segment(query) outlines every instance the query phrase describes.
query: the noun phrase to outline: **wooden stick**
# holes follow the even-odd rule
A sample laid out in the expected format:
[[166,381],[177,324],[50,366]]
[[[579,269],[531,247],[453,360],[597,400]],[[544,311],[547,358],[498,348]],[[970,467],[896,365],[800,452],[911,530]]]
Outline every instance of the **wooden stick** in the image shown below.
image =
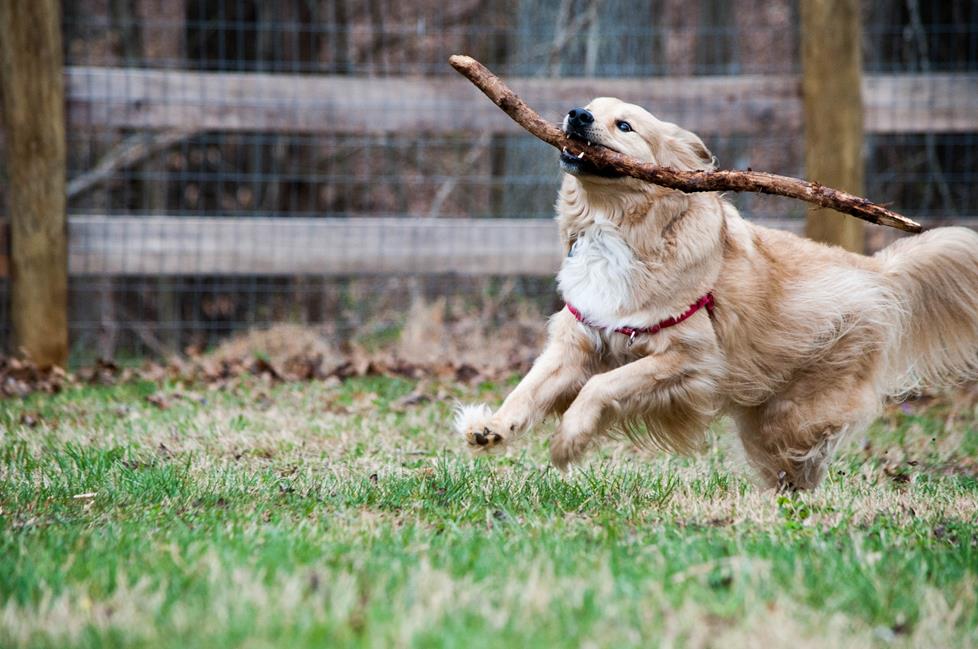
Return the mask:
[[861,197],[801,179],[756,171],[683,171],[641,162],[600,145],[588,145],[570,138],[557,126],[544,119],[481,63],[468,56],[454,55],[449,60],[452,66],[475,85],[501,109],[515,121],[532,134],[560,150],[565,148],[576,157],[584,153],[588,162],[603,170],[629,176],[662,186],[687,192],[728,191],[764,193],[794,198],[847,214],[875,224],[888,226],[914,233],[922,231],[920,224]]

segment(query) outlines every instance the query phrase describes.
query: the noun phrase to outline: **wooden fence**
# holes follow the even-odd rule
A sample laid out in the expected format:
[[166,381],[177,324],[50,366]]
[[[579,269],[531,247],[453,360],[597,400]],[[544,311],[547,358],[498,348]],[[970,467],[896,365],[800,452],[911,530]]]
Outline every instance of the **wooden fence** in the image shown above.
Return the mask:
[[[73,276],[187,276],[256,275],[279,276],[308,275],[344,276],[390,274],[451,273],[465,275],[553,275],[562,260],[555,221],[547,219],[433,219],[412,217],[304,218],[113,216],[90,214],[69,217],[68,251],[69,273]],[[797,218],[772,219],[753,219],[759,225],[803,234],[805,221]],[[955,224],[978,229],[978,218],[956,219]],[[891,241],[896,232],[872,226],[881,231],[883,243]],[[6,260],[0,255],[0,274],[6,272]],[[935,223],[923,218],[924,227]],[[0,246],[5,234],[0,228]]]
[[[69,217],[69,271],[71,275],[316,274],[336,275],[370,273],[440,272],[496,274],[550,274],[559,262],[555,228],[548,221],[501,219],[355,218],[309,218],[305,219],[146,217],[78,215]],[[72,127],[181,131],[227,130],[365,134],[404,131],[444,134],[460,132],[517,132],[519,128],[465,81],[454,77],[365,79],[336,76],[214,73],[117,68],[71,67],[66,69],[67,119]],[[595,95],[615,95],[652,108],[662,119],[683,119],[683,125],[703,134],[721,135],[758,133],[781,129],[798,131],[802,120],[801,79],[796,75],[629,79],[513,79],[512,86],[533,104],[556,119],[568,106]],[[865,130],[872,133],[943,132],[978,132],[978,74],[864,75]],[[795,219],[765,221],[766,225],[802,232],[803,224]],[[0,245],[0,277],[9,266]],[[0,242],[6,240],[5,224],[0,221]]]
[[[111,276],[210,275],[332,275],[440,272],[467,274],[550,275],[561,261],[554,224],[548,221],[500,219],[328,218],[307,219],[147,217],[90,214],[70,216],[67,229],[67,274]],[[105,67],[62,67],[56,60],[52,79],[43,86],[60,90],[60,72],[64,73],[64,95],[49,104],[68,108],[34,119],[39,124],[56,114],[70,128],[122,129],[156,133],[162,148],[198,132],[215,131],[366,135],[404,132],[441,135],[457,133],[516,133],[519,129],[464,80],[454,77],[364,77],[243,73],[225,73]],[[650,108],[656,115],[707,136],[749,135],[765,132],[800,133],[807,111],[817,110],[804,102],[801,75],[734,75],[620,79],[594,78],[538,78],[508,79],[515,90],[547,117],[558,120],[567,108],[595,96],[612,95]],[[862,95],[862,125],[865,133],[978,133],[978,74],[861,74],[857,60],[855,82],[841,88],[841,96]],[[0,219],[0,276],[9,275],[11,238],[22,252],[26,233],[34,231],[43,221],[20,210],[16,229]],[[5,12],[0,27],[0,40],[25,32],[16,12]],[[67,183],[68,191],[113,175],[111,164]],[[52,315],[33,319],[64,321],[65,306],[37,295],[34,301]],[[44,24],[56,31],[59,23],[56,0],[44,0]],[[8,98],[23,83],[40,83],[23,72],[6,81]],[[63,209],[45,225],[56,228],[59,247],[64,245]],[[64,279],[64,254],[60,252],[58,265],[22,262],[22,267],[53,268]],[[12,292],[30,298],[36,294],[21,274]],[[800,231],[803,225],[798,219],[767,223]],[[8,193],[30,194],[31,183],[20,183]],[[13,328],[21,337],[32,327],[26,320]],[[806,59],[805,75],[810,84],[815,64]],[[35,192],[38,206],[52,192]],[[822,0],[804,0],[807,8],[819,7]],[[9,159],[10,169],[20,168],[21,161]],[[820,66],[831,74],[832,60]],[[34,137],[22,131],[17,142]],[[7,133],[8,155],[15,154]]]
[[[201,131],[205,130],[360,134],[409,132],[428,133],[517,132],[521,129],[467,82],[454,76],[435,78],[402,77],[362,78],[339,76],[193,72],[126,68],[71,67],[65,72],[69,123],[81,127]],[[799,130],[802,123],[801,77],[797,75],[735,75],[622,79],[558,78],[507,79],[507,83],[542,114],[558,122],[568,108],[596,96],[614,96],[649,108],[660,118],[673,121],[682,119],[682,126],[700,134],[723,135]],[[941,132],[978,132],[978,74],[873,74],[863,76],[864,125],[868,133]]]

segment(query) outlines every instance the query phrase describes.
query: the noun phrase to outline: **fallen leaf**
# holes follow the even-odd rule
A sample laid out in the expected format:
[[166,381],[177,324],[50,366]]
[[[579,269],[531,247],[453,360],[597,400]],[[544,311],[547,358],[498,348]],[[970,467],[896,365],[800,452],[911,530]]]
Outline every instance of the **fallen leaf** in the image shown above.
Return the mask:
[[171,405],[171,403],[165,394],[160,392],[158,392],[147,396],[146,401],[162,410],[168,409]]
[[29,428],[34,428],[38,426],[41,422],[41,418],[39,414],[30,412],[26,412],[21,414],[20,419],[19,417],[20,424]]

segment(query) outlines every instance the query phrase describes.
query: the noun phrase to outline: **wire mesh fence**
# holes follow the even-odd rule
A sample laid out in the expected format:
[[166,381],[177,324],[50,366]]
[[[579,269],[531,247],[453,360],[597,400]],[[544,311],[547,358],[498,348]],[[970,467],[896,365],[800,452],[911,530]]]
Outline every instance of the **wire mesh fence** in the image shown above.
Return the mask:
[[[541,112],[552,119],[600,94],[616,94],[699,133],[725,168],[751,168],[804,176],[804,146],[799,84],[799,8],[793,0],[654,0],[642,3],[611,0],[410,1],[288,0],[65,0],[63,12],[68,110],[71,331],[75,359],[202,348],[235,331],[280,320],[314,324],[339,339],[395,330],[412,300],[447,296],[459,312],[501,292],[545,310],[557,306],[544,245],[559,177],[555,154],[545,145],[519,131],[445,64],[450,53],[469,52],[506,77]],[[963,221],[975,216],[978,127],[961,105],[978,115],[978,4],[966,1],[875,0],[863,4],[867,196],[934,222]],[[747,217],[798,223],[806,207],[786,200],[743,194],[733,198]],[[532,232],[511,227],[515,220],[537,220],[543,225]],[[8,339],[7,312],[0,310],[0,333]]]

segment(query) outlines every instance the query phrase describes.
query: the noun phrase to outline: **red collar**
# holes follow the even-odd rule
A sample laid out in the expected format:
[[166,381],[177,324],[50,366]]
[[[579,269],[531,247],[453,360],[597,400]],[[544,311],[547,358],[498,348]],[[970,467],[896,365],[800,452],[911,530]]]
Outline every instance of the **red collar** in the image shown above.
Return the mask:
[[[700,298],[688,308],[685,312],[678,316],[667,318],[652,326],[643,328],[619,327],[613,331],[628,336],[632,341],[638,335],[653,335],[664,329],[677,325],[693,315],[702,308],[706,308],[711,315],[715,307],[715,301],[711,291]],[[567,310],[581,323],[594,328],[599,328],[587,320],[579,310],[569,303],[566,303]]]

